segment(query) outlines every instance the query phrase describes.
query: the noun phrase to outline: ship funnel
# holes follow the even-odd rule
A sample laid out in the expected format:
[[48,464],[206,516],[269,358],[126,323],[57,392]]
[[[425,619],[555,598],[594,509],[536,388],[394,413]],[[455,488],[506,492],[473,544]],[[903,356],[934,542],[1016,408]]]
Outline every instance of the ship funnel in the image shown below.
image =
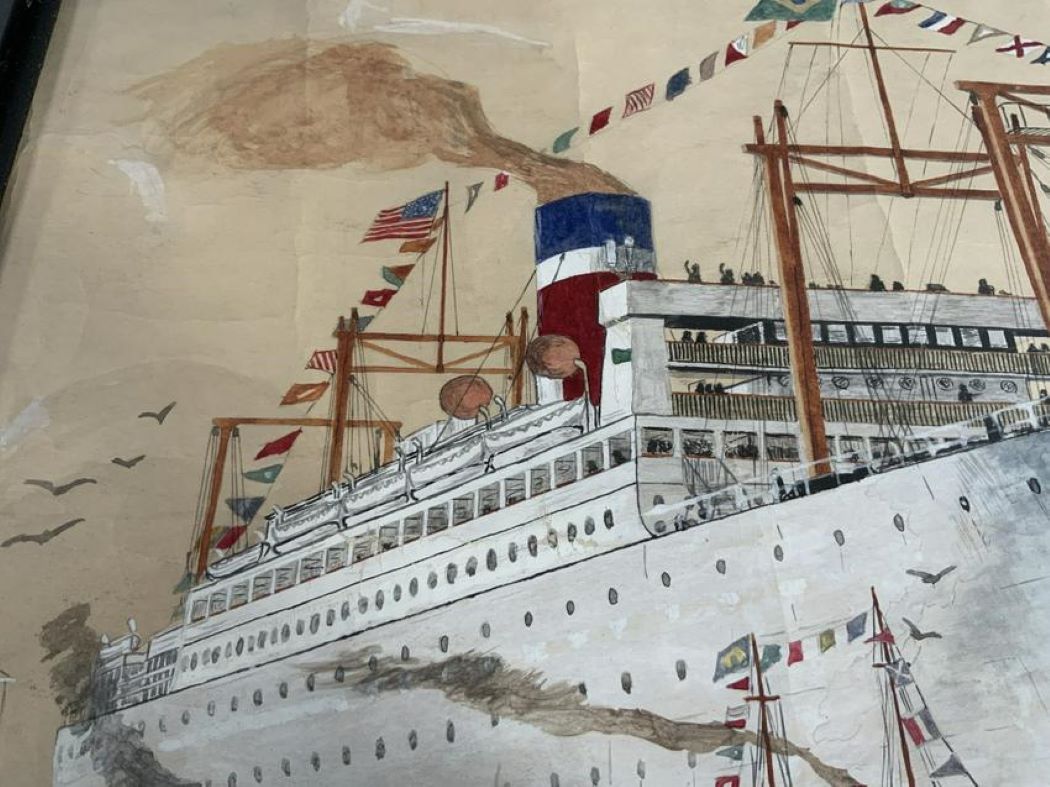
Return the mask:
[[471,375],[464,375],[455,378],[444,384],[439,395],[440,406],[445,413],[452,418],[463,420],[475,419],[480,410],[488,405],[493,399],[493,391],[491,387],[486,381],[479,377]]

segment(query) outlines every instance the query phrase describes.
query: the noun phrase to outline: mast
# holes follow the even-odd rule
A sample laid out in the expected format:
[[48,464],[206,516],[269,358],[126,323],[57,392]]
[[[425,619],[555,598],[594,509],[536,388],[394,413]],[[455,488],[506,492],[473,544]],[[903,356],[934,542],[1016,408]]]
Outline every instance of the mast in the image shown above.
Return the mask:
[[199,542],[195,576],[199,579],[203,575],[207,567],[208,554],[211,546],[211,542],[221,485],[231,434],[237,428],[229,425],[213,426],[219,437],[217,450],[209,481],[209,487],[210,491],[205,514],[204,523]]
[[354,307],[349,322],[341,316],[334,334],[337,339],[337,360],[335,373],[334,400],[334,411],[330,426],[329,449],[326,478],[329,485],[336,483],[341,478],[343,449],[346,433],[346,422],[350,381],[353,370],[352,351],[358,331],[358,312]]
[[450,239],[449,184],[446,180],[444,187],[442,233],[442,259],[441,284],[438,340],[436,366],[436,372],[444,372],[444,348],[446,321],[447,276]]
[[[911,758],[901,714],[899,700],[896,689],[896,682],[892,672],[887,673],[903,758],[908,787],[915,787],[916,784],[911,762]],[[880,634],[887,632],[885,623],[874,587],[871,587],[871,593],[874,610]],[[883,661],[886,665],[892,664],[892,656],[889,644],[883,640],[881,644]]]
[[752,652],[752,657],[756,673],[756,679],[758,687],[756,695],[747,697],[746,700],[758,702],[760,711],[760,725],[759,734],[762,740],[765,751],[765,761],[768,787],[776,787],[773,754],[767,708],[767,703],[779,700],[779,696],[766,694],[762,675],[761,664],[756,638],[752,632],[750,637]]

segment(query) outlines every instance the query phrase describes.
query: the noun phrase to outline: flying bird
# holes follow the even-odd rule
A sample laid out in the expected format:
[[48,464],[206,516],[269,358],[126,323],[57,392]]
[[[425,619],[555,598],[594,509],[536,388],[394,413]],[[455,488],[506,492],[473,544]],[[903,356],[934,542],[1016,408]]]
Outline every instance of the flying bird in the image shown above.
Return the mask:
[[905,573],[920,578],[924,584],[935,585],[948,574],[958,567],[954,565],[951,565],[934,574],[915,569],[908,569]]
[[910,635],[914,640],[919,641],[929,638],[934,638],[938,639],[943,638],[941,634],[935,631],[930,631],[924,632],[919,630],[915,624],[906,618],[902,618],[903,621],[908,627]]
[[145,411],[139,414],[137,418],[154,418],[159,424],[163,424],[166,418],[176,405],[174,400],[160,410],[155,412],[153,411]]
[[145,458],[145,455],[140,455],[134,458],[126,459],[115,457],[110,462],[125,468],[130,469],[134,467]]
[[12,537],[0,543],[0,547],[6,548],[19,543],[34,543],[40,545],[45,544],[65,531],[86,520],[82,518],[77,518],[66,522],[54,528],[46,530],[37,534],[20,534]]
[[93,478],[81,477],[64,484],[56,484],[50,481],[41,479],[26,479],[23,484],[39,487],[48,491],[55,496],[63,495],[75,487],[86,484],[97,484],[97,480]]

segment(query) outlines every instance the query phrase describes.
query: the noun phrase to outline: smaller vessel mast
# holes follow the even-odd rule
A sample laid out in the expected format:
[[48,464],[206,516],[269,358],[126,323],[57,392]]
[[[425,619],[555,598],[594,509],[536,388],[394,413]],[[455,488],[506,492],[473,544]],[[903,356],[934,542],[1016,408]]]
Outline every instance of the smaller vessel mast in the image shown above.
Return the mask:
[[749,636],[752,652],[752,659],[755,666],[757,693],[751,696],[745,697],[746,701],[759,703],[759,733],[765,753],[765,767],[767,774],[766,780],[768,787],[776,787],[774,767],[774,761],[768,714],[767,703],[774,702],[780,699],[779,695],[770,695],[766,693],[762,674],[761,661],[756,639],[753,633]]
[[[908,787],[915,787],[915,777],[911,762],[911,757],[901,713],[895,677],[892,672],[887,672],[890,693],[892,700]],[[877,640],[881,643],[883,661],[886,666],[893,664],[892,655],[889,642],[885,641],[888,633],[875,589],[871,587],[871,593],[878,632]]]

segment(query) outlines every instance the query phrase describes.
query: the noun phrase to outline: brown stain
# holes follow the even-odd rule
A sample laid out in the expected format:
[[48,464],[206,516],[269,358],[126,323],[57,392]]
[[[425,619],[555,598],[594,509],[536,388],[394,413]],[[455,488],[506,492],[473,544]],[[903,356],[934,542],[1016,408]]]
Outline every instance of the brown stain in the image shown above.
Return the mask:
[[45,652],[41,662],[54,661],[50,670],[50,686],[56,702],[66,722],[82,718],[88,713],[91,688],[91,676],[100,643],[99,634],[86,622],[91,612],[90,604],[80,603],[70,607],[42,626],[38,639]]
[[[467,653],[429,664],[407,663],[390,658],[376,658],[376,649],[354,651],[338,663],[310,664],[310,670],[344,669],[344,685],[365,694],[414,689],[440,690],[449,700],[482,712],[530,724],[552,735],[570,737],[591,733],[629,736],[641,739],[665,749],[708,754],[727,746],[758,743],[753,731],[727,729],[722,722],[692,722],[672,720],[643,709],[602,707],[588,704],[576,685],[546,681],[540,672],[510,668],[497,656]],[[774,750],[802,759],[830,787],[864,787],[846,771],[824,762],[809,749],[785,740],[773,740]]]
[[384,171],[418,166],[432,157],[455,165],[506,170],[534,188],[541,203],[582,192],[632,193],[624,183],[593,165],[546,155],[496,133],[486,116],[476,87],[415,70],[392,46],[373,42],[326,45],[301,38],[215,48],[165,74],[136,85],[131,92],[150,103],[148,114],[174,149],[240,169],[327,169],[358,162]]

